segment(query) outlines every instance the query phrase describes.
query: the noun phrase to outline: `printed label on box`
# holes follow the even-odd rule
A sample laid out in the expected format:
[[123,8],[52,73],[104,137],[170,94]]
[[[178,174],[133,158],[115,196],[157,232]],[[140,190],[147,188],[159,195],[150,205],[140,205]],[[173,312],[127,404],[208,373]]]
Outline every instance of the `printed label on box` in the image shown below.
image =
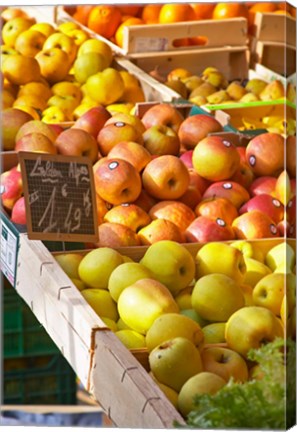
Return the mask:
[[168,48],[168,39],[166,38],[159,38],[143,37],[139,37],[135,39],[135,52],[151,52],[166,51]]
[[16,276],[16,270],[18,247],[18,240],[17,236],[13,233],[1,218],[1,223],[0,227],[1,231],[1,270],[13,287],[15,286]]

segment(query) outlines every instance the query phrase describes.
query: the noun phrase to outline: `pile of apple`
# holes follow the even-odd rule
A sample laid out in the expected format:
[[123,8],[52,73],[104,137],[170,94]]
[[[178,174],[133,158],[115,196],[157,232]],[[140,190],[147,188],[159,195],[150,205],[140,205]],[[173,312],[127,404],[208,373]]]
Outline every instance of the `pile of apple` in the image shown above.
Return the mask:
[[[135,115],[124,113],[110,114],[103,106],[90,109],[77,120],[72,127],[64,130],[59,126],[47,124],[39,120],[24,121],[22,111],[20,117],[13,112],[14,108],[3,111],[3,139],[4,149],[35,151],[77,156],[88,156],[93,164],[99,232],[99,245],[111,247],[149,245],[160,240],[171,240],[179,242],[204,242],[221,240],[267,238],[284,236],[295,237],[296,201],[295,195],[296,143],[294,136],[285,137],[276,133],[266,133],[253,137],[246,147],[233,145],[232,139],[219,134],[222,130],[220,123],[210,115],[199,114],[184,118],[175,105],[160,103],[150,107],[141,119]],[[17,167],[0,176],[6,191],[2,194],[2,205],[10,212],[22,193],[21,175]],[[13,216],[13,222],[21,223]]]
[[295,250],[286,242],[259,242],[237,241],[232,243],[212,242],[205,244],[194,254],[177,242],[164,240],[149,246],[138,263],[113,248],[103,247],[82,253],[67,253],[55,255],[56,260],[103,322],[111,329],[127,348],[132,350],[147,349],[150,374],[176,408],[185,416],[193,409],[193,395],[201,393],[214,393],[226,384],[231,377],[238,382],[244,382],[250,379],[262,379],[257,374],[257,364],[246,359],[249,350],[280,337],[296,338],[295,319],[296,290],[295,285]]
[[41,119],[48,123],[59,123],[67,121],[74,121],[90,108],[100,105],[108,106],[110,110],[116,110],[119,103],[121,109],[131,110],[135,103],[144,101],[144,94],[139,82],[135,76],[124,70],[118,71],[113,64],[113,54],[110,47],[105,42],[90,38],[87,32],[79,28],[77,24],[69,22],[63,23],[56,27],[49,23],[36,21],[25,15],[9,19],[2,27],[1,66],[3,86],[2,95],[2,106],[4,110],[13,107],[25,111],[35,119]]

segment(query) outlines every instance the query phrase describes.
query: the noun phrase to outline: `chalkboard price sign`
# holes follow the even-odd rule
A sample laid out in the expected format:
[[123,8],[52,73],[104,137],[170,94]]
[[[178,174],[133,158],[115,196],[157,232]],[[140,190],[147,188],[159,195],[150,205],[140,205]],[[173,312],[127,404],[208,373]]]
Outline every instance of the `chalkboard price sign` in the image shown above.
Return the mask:
[[89,158],[46,154],[33,152],[20,152],[19,157],[23,182],[26,210],[28,236],[30,239],[72,241],[98,242],[98,227],[92,163]]

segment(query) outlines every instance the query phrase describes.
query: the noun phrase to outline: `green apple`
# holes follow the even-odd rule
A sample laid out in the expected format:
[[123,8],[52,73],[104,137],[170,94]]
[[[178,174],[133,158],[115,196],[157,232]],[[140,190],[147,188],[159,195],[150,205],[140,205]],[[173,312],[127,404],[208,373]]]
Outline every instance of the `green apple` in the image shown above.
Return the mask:
[[196,347],[201,347],[203,340],[203,333],[199,324],[187,316],[176,313],[166,313],[157,318],[149,329],[146,335],[146,345],[149,351],[152,351],[154,348],[167,340],[172,339],[176,337],[184,337],[190,340]]
[[241,251],[225,243],[217,242],[211,242],[202,246],[202,248],[197,252],[196,259],[197,272],[196,274],[197,278],[213,273],[222,273],[232,278],[238,283],[242,283],[246,271],[246,267],[243,255]]
[[120,317],[125,322],[128,327],[145,335],[157,317],[165,313],[172,312],[180,312],[177,305],[169,290],[160,282],[150,278],[146,278],[137,281],[133,284],[123,290],[119,297],[117,305]]
[[141,279],[148,278],[153,278],[153,273],[147,268],[139,263],[133,262],[125,262],[114,269],[110,276],[108,283],[108,289],[113,299],[117,302],[120,295],[123,290],[137,281]]
[[254,259],[245,257],[246,271],[243,281],[243,284],[252,286],[253,288],[260,280],[260,279],[267,275],[271,273],[271,271],[269,267],[261,262]]
[[240,287],[232,278],[221,273],[212,273],[214,274],[209,274],[198,279],[194,287],[192,295],[192,306],[198,313],[201,317],[212,322],[225,322],[234,312],[243,307],[245,303],[244,296]]
[[273,247],[268,251],[265,258],[265,262],[272,271],[288,273],[292,271],[295,265],[295,252],[293,248],[285,241]]
[[213,395],[226,385],[226,381],[218,375],[211,372],[200,372],[186,381],[186,382],[182,387],[179,393],[178,400],[178,409],[185,418],[193,409],[194,411],[197,407],[194,402],[196,395],[207,394]]
[[225,329],[226,323],[224,322],[218,322],[214,323],[211,323],[203,327],[202,329],[204,336],[204,342],[207,344],[221,343],[225,343],[226,342],[225,337]]
[[62,254],[54,256],[55,259],[62,268],[67,275],[72,279],[79,279],[79,277],[78,268],[80,263],[83,258],[83,255],[78,253],[64,253],[66,254]]
[[145,339],[144,335],[140,334],[140,333],[130,329],[123,329],[115,332],[116,335],[121,341],[125,346],[126,348],[130,349],[145,348]]
[[274,313],[267,309],[261,306],[247,306],[236,311],[228,320],[226,324],[225,337],[229,348],[237,352],[246,358],[248,353],[251,348],[257,349],[263,344],[273,341],[277,337],[284,338],[284,332],[281,323]]
[[142,264],[153,272],[154,276],[169,289],[174,296],[189,285],[193,280],[195,276],[195,260],[191,254],[183,245],[173,241],[167,240],[162,240],[150,245],[140,262]]
[[122,264],[123,260],[121,254],[115,250],[111,248],[107,247],[100,247],[102,248],[97,248],[87,253],[80,262],[78,270],[80,279],[89,287],[96,288],[107,289],[108,285],[108,281],[110,276],[112,272],[118,265]]
[[102,54],[94,52],[88,52],[77,57],[74,63],[73,67],[75,80],[81,84],[85,83],[89,77],[103,70],[105,65],[105,60]]
[[118,313],[116,304],[111,297],[109,292],[107,290],[94,288],[88,288],[80,291],[82,295],[85,299],[98,315],[100,317],[102,316],[114,320],[112,321],[117,321],[118,317]]
[[185,382],[191,377],[202,371],[202,363],[200,353],[193,343],[189,339],[182,337],[177,337],[166,341],[154,348],[149,355],[149,364],[152,372],[158,381],[179,392]]

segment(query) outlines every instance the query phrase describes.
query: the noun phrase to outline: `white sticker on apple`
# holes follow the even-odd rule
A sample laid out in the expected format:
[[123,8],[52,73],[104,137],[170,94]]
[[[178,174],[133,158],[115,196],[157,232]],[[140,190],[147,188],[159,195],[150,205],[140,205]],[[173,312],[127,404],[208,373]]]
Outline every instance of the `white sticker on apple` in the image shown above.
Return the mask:
[[280,207],[281,205],[280,201],[276,199],[273,199],[272,202],[275,207]]
[[220,218],[218,218],[217,217],[216,222],[218,225],[223,227],[227,225],[226,224],[224,220]]
[[229,141],[225,140],[222,141],[223,145],[225,145],[227,147],[231,147],[231,143]]
[[256,157],[253,155],[251,155],[249,159],[249,162],[252,167],[254,167],[256,164]]
[[125,126],[125,123],[123,122],[116,122],[114,125],[117,127],[121,127]]
[[275,235],[277,233],[277,229],[275,225],[271,224],[270,226],[270,230],[273,235]]
[[108,166],[110,170],[113,170],[118,167],[119,163],[115,161],[113,162],[111,162]]
[[232,189],[232,184],[230,183],[224,183],[223,186],[224,189]]

